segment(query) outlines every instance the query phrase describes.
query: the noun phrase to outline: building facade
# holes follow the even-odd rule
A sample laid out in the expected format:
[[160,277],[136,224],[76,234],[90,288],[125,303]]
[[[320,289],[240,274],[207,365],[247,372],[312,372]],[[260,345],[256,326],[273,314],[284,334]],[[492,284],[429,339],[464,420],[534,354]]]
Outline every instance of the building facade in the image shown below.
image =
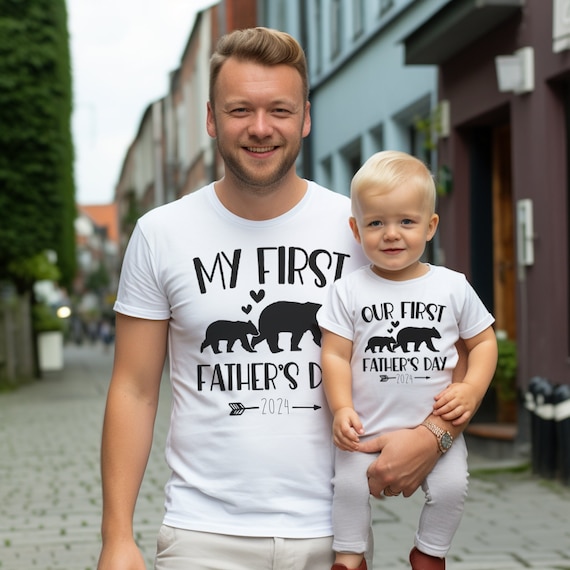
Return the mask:
[[528,439],[528,415],[521,410],[531,379],[543,376],[553,387],[570,383],[569,232],[568,176],[570,108],[570,31],[568,27],[570,4],[567,0],[354,0],[311,0],[306,2],[262,1],[258,9],[263,24],[287,30],[305,45],[310,66],[313,129],[300,165],[304,174],[339,192],[347,193],[351,176],[362,162],[375,151],[387,148],[408,151],[428,162],[437,176],[441,222],[431,259],[465,273],[496,318],[499,336],[515,341],[517,352],[515,384],[518,392],[518,438]]
[[120,245],[123,252],[136,221],[141,214],[159,205],[169,202],[193,191],[223,175],[223,165],[217,153],[215,141],[208,136],[206,129],[206,107],[208,99],[209,77],[209,59],[219,37],[225,33],[234,29],[255,26],[257,20],[255,0],[224,0],[198,13],[190,32],[177,69],[169,73],[169,91],[160,99],[150,104],[144,112],[136,135],[125,155],[115,193],[121,232]]
[[433,160],[431,150],[418,126],[423,118],[430,115],[437,102],[437,66],[403,66],[404,48],[401,39],[427,14],[429,5],[441,5],[442,1],[384,0],[311,0],[303,2],[267,1],[259,2],[260,22],[264,25],[288,31],[305,47],[310,72],[312,131],[305,145],[301,166],[304,175],[336,191],[348,195],[351,177],[365,159],[375,152],[387,148],[403,150],[422,157],[430,164]]
[[[496,329],[517,345],[516,382],[519,407],[533,377],[544,377],[553,385],[570,384],[570,333],[568,172],[570,131],[570,31],[567,27],[569,0],[235,0],[221,2],[200,13],[191,32],[178,69],[171,74],[169,92],[145,112],[136,139],[127,151],[117,190],[120,221],[135,219],[144,210],[187,193],[223,175],[223,166],[205,129],[208,59],[218,37],[229,30],[258,24],[290,32],[304,46],[309,63],[312,133],[305,141],[298,165],[299,173],[338,192],[348,195],[351,176],[372,153],[387,148],[407,151],[425,160],[437,176],[440,228],[426,258],[465,273],[496,318]],[[517,417],[519,438],[529,439],[526,412]],[[122,247],[129,232],[124,230]]]
[[407,65],[437,65],[439,76],[438,98],[449,106],[450,136],[439,143],[439,163],[448,168],[452,178],[452,190],[441,201],[442,224],[439,237],[448,263],[467,273],[496,316],[497,328],[516,341],[518,352],[518,388],[524,393],[533,377],[544,377],[553,386],[570,383],[569,223],[568,180],[570,105],[570,30],[568,22],[570,3],[564,0],[508,0],[488,2],[453,0],[423,20],[404,40]]

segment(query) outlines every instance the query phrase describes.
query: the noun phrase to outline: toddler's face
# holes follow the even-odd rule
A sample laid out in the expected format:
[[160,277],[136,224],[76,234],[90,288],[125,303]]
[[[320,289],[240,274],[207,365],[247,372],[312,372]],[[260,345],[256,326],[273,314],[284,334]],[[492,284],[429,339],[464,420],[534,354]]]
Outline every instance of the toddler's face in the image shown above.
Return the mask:
[[425,273],[425,267],[420,263],[427,241],[431,240],[437,228],[438,216],[432,212],[424,193],[411,183],[406,183],[388,191],[371,186],[361,192],[355,206],[354,216],[350,223],[356,239],[362,246],[364,252],[373,265],[374,271],[380,276],[393,280],[406,280],[415,278]]

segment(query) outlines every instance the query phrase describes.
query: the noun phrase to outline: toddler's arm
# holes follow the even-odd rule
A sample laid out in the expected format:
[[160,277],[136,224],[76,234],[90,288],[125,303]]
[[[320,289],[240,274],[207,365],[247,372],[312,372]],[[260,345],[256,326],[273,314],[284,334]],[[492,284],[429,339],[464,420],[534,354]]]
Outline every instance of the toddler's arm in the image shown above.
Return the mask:
[[333,416],[333,442],[342,450],[354,450],[357,446],[360,437],[364,432],[362,425],[353,407],[352,392],[352,379],[350,362],[352,351],[352,341],[322,328],[321,359],[323,378],[323,384],[329,407]]
[[487,390],[495,372],[497,360],[497,344],[495,334],[491,326],[474,337],[464,341],[468,352],[467,369],[465,376],[462,381],[453,383],[435,397],[435,402],[433,410],[433,414],[447,421],[451,421],[456,426],[467,423],[473,416],[478,408]]

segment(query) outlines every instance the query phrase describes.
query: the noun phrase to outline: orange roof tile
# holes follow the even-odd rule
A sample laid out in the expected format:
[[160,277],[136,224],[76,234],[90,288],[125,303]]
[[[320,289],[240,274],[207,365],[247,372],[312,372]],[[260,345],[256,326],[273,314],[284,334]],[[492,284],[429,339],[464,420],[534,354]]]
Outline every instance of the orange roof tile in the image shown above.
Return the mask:
[[119,240],[119,233],[118,220],[117,205],[114,203],[111,204],[101,205],[78,205],[78,209],[88,216],[98,226],[107,228],[107,233],[109,240],[118,244]]

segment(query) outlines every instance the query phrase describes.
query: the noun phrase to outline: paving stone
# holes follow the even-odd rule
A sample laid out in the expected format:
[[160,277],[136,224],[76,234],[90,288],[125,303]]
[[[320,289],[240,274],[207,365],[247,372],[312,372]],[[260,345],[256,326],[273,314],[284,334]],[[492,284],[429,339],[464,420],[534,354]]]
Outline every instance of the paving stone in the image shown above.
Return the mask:
[[[50,372],[41,380],[22,387],[13,393],[0,394],[0,570],[95,570],[100,546],[101,498],[99,464],[99,447],[106,392],[112,365],[112,354],[98,345],[69,346],[65,348],[65,369],[60,372]],[[468,459],[473,473],[464,517],[448,557],[447,570],[570,570],[570,488],[535,477],[527,471],[514,472],[505,468],[513,465],[473,455]],[[375,555],[373,570],[410,570],[407,561],[423,500],[422,491],[417,491],[409,500],[399,497],[372,502]],[[168,424],[169,405],[168,382],[164,382],[153,447],[135,514],[135,534],[149,570],[152,566],[158,529],[163,515],[163,491],[168,475],[164,460],[164,445]]]

